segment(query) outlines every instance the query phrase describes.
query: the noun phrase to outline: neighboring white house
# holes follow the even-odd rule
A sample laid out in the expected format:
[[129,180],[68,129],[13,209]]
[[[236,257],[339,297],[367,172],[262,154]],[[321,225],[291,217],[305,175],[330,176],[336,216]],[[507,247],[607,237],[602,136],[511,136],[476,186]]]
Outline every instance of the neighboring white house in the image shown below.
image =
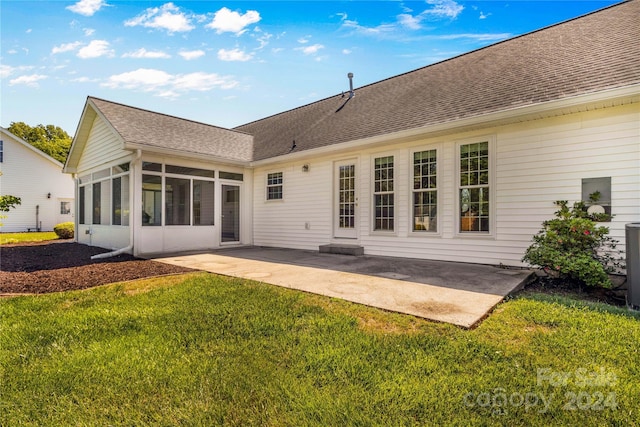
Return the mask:
[[7,213],[1,213],[7,216],[0,221],[4,225],[0,228],[0,232],[48,231],[53,230],[54,226],[62,222],[74,221],[74,192],[75,184],[73,179],[68,175],[62,173],[63,164],[14,135],[4,128],[0,128],[0,194],[15,196],[21,198],[21,204]]
[[317,250],[321,245],[348,244],[363,248],[365,254],[521,266],[521,258],[543,221],[553,217],[555,200],[585,200],[598,189],[602,206],[615,217],[608,225],[612,236],[624,243],[624,224],[640,220],[640,29],[640,1],[631,1],[506,41],[232,129],[224,129],[91,97],[87,100],[64,171],[77,177],[77,241],[87,244],[145,254],[208,249],[240,244]]

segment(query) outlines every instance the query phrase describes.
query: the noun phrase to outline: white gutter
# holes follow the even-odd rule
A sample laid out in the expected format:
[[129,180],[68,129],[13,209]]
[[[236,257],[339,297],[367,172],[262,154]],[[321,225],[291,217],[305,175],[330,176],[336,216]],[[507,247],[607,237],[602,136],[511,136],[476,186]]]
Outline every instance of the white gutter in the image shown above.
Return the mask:
[[91,260],[114,257],[121,254],[129,252],[133,249],[133,245],[129,245],[129,246],[111,252],[103,253],[92,256],[91,255]]

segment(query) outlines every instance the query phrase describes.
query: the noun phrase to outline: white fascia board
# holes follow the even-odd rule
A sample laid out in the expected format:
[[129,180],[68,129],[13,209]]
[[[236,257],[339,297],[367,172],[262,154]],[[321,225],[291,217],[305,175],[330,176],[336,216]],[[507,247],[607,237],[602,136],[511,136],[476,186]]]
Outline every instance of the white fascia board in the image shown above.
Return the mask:
[[452,131],[464,131],[480,127],[490,127],[512,123],[538,119],[542,116],[551,117],[580,106],[589,105],[597,105],[605,101],[626,103],[627,104],[640,102],[640,83],[634,85],[597,92],[528,106],[520,107],[468,118],[391,133],[379,135],[372,137],[303,151],[251,162],[251,167],[256,167],[276,163],[300,160],[330,154],[334,152],[351,150],[401,140],[406,140],[427,135],[431,136]]

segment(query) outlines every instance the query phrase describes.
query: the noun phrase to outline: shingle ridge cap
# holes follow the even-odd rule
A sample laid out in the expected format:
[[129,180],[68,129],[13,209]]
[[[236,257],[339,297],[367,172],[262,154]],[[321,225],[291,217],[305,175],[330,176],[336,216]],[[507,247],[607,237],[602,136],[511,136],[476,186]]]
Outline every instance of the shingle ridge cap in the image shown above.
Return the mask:
[[[606,6],[600,9],[593,11],[562,21],[518,35],[509,38],[501,41],[497,42],[436,62],[402,73],[392,76],[358,87],[354,91],[376,85],[403,76],[418,72],[427,68],[433,67],[466,56],[476,53],[483,50],[493,48],[499,45],[511,42],[518,39],[525,37],[577,20],[584,18],[588,16],[602,12],[606,10],[639,0],[625,0],[618,3]],[[323,102],[342,95],[338,93],[310,103],[302,105],[239,125],[233,128],[233,130],[247,126],[282,115]]]
[[196,124],[214,128],[222,130],[243,134],[249,136],[253,136],[248,133],[241,130],[237,130],[232,128],[228,128],[198,121],[164,113],[154,111],[125,104],[93,96],[88,96],[88,99],[100,101],[144,112],[156,115],[164,116],[169,118],[189,122]]

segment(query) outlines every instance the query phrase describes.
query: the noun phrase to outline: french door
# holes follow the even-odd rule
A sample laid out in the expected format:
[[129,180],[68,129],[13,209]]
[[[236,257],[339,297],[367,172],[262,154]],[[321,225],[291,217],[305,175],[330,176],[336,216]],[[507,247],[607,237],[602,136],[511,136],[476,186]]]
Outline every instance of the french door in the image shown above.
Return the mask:
[[348,161],[336,162],[334,172],[334,237],[339,238],[349,238],[353,239],[357,238],[357,207],[358,203],[357,194],[356,163],[354,158]]

